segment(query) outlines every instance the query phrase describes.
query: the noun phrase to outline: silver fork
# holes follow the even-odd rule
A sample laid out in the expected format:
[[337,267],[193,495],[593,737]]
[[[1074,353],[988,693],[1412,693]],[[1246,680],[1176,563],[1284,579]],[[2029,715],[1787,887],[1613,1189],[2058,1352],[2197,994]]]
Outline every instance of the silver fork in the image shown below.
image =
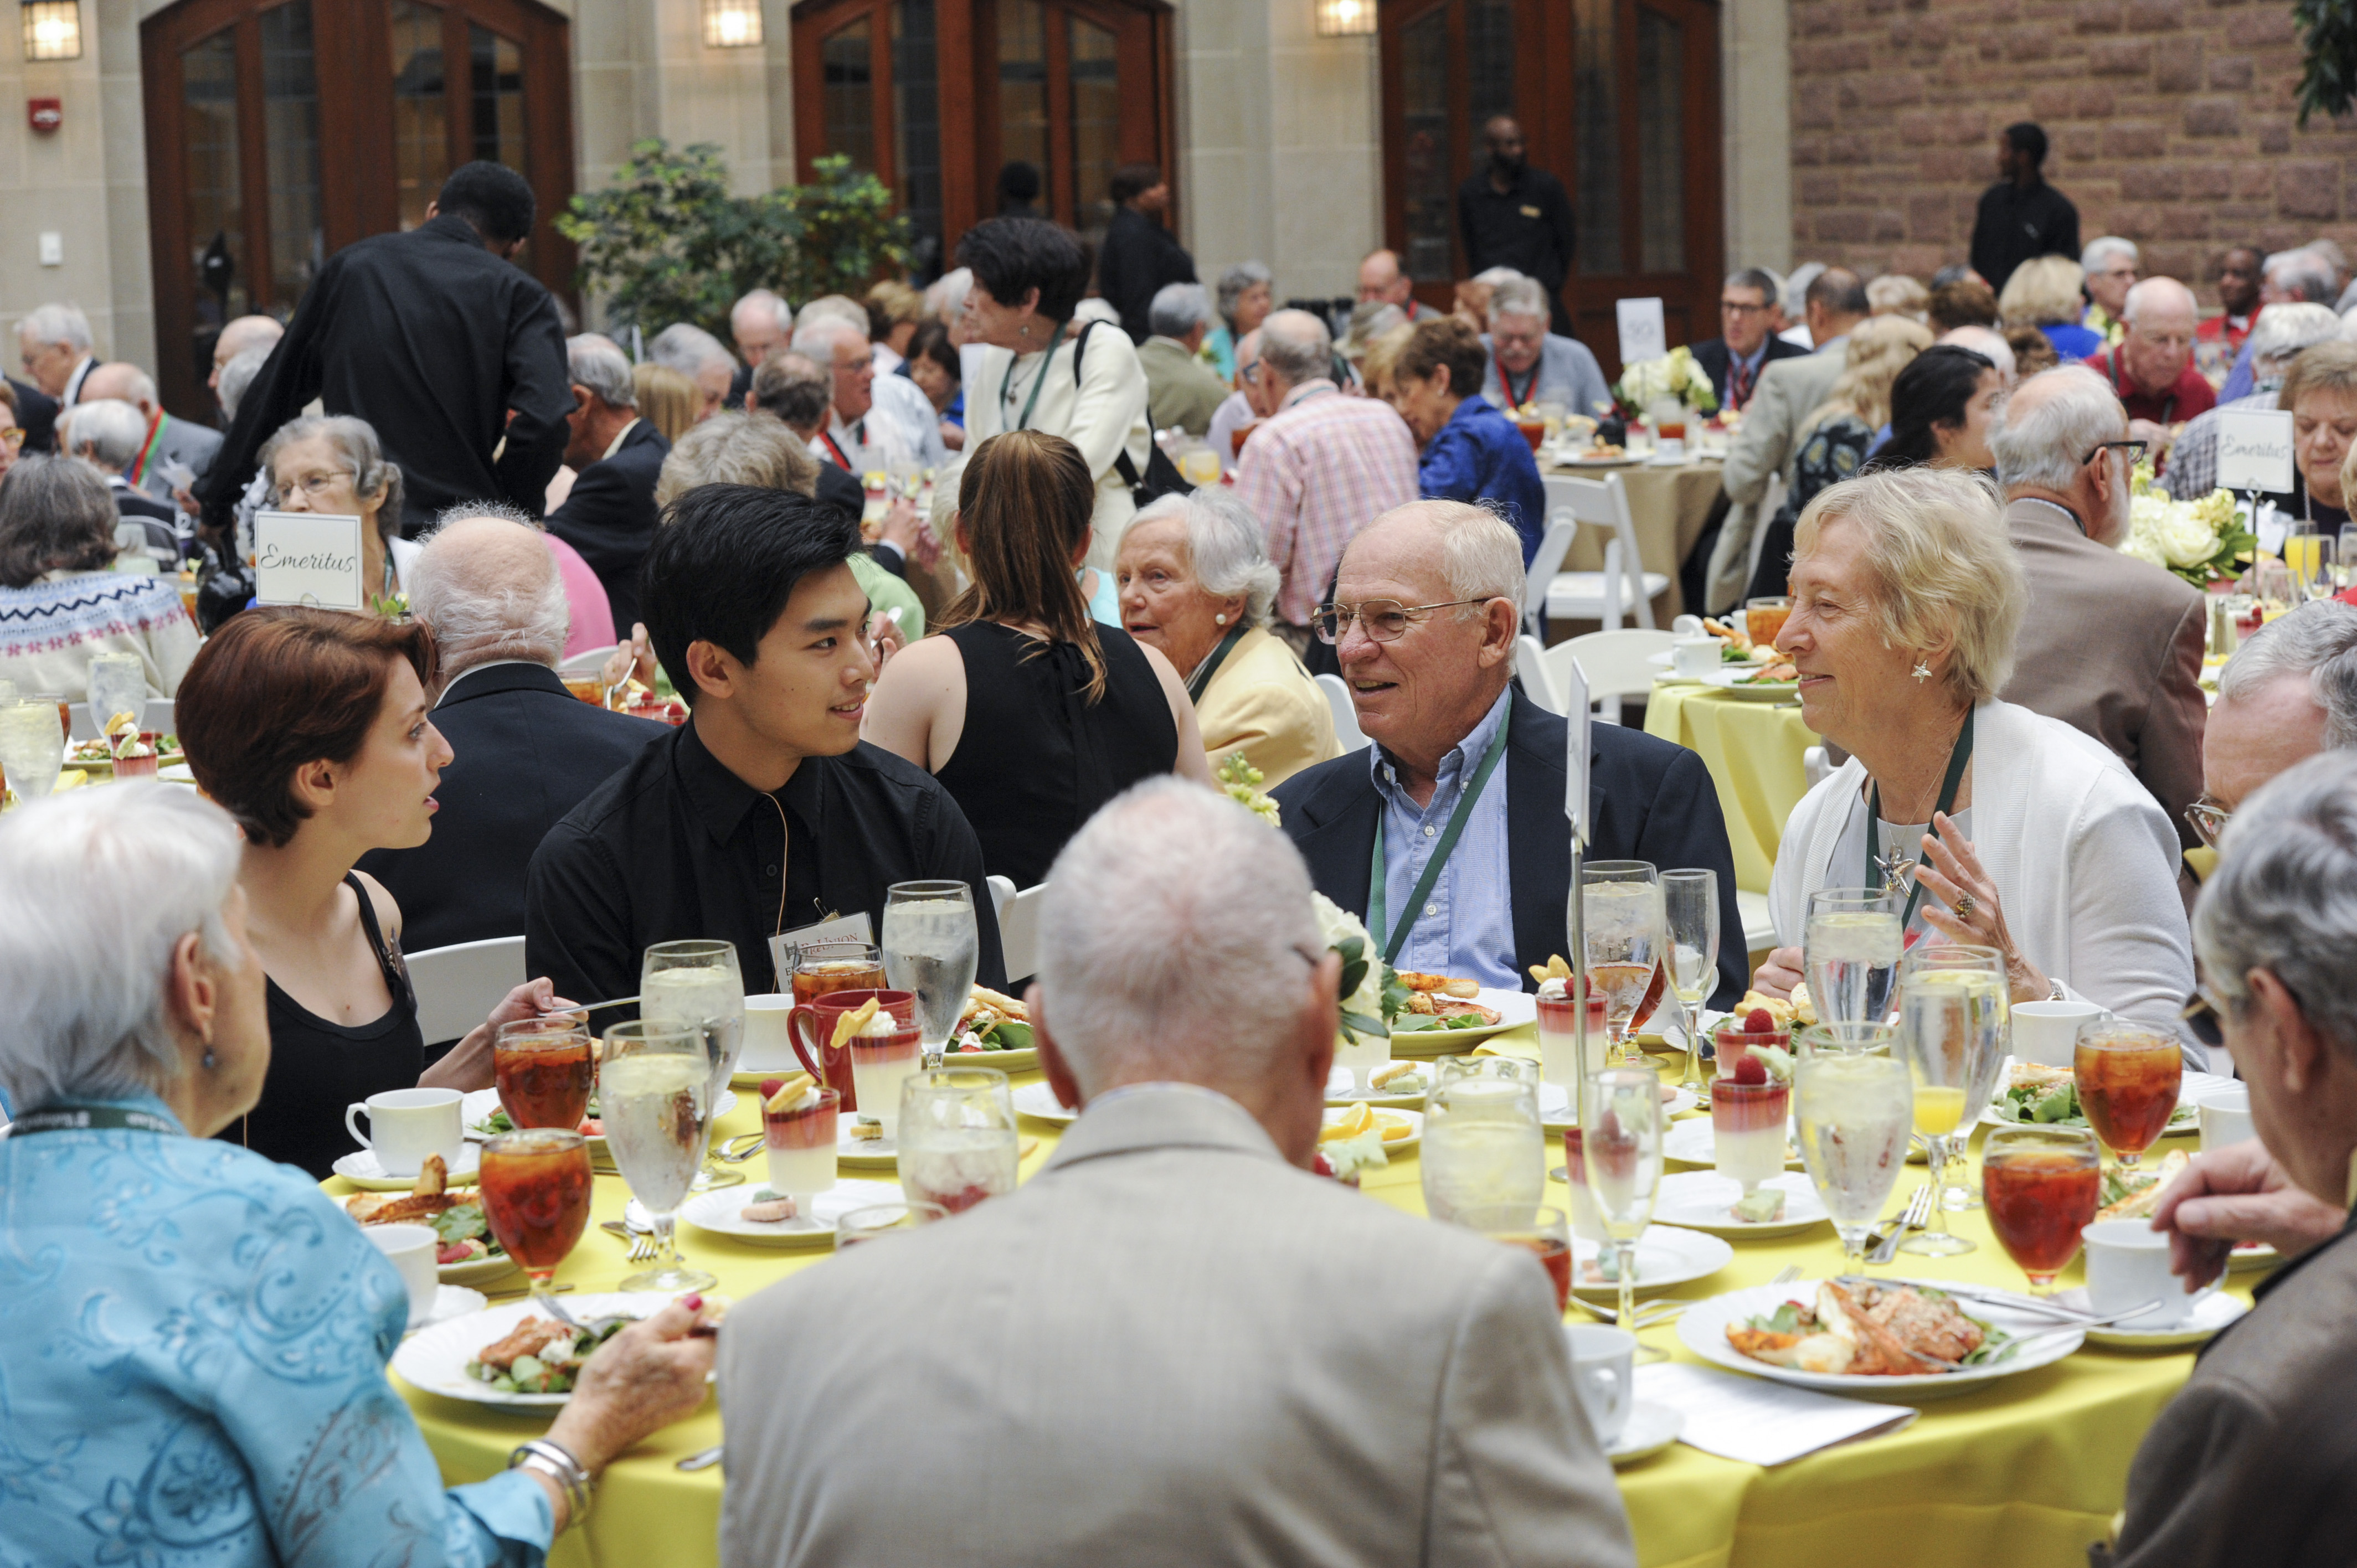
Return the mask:
[[1888,1234],[1878,1240],[1864,1259],[1869,1264],[1887,1264],[1893,1261],[1900,1244],[1910,1231],[1921,1229],[1929,1219],[1935,1184],[1928,1182],[1915,1189],[1900,1220]]
[[623,1220],[633,1237],[628,1261],[634,1262],[645,1262],[653,1260],[659,1249],[651,1217],[639,1200],[633,1197],[626,1205]]

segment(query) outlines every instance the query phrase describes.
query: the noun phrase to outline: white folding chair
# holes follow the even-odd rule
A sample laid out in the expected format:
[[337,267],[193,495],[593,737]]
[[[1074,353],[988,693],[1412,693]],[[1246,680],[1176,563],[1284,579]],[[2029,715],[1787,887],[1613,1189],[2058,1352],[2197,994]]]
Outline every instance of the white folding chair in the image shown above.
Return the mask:
[[1730,612],[1739,612],[1749,584],[1757,578],[1770,525],[1781,510],[1787,492],[1781,472],[1770,477],[1756,510],[1745,579],[1746,589],[1738,594]]
[[1329,703],[1338,740],[1345,752],[1360,749],[1368,744],[1358,725],[1349,686],[1341,677],[1330,672],[1320,672],[1315,678]]
[[1555,517],[1552,512],[1543,539],[1528,567],[1523,611],[1523,632],[1544,645],[1549,596],[1562,563],[1579,529],[1577,520]]
[[1589,698],[1600,721],[1618,725],[1622,722],[1622,696],[1649,694],[1660,668],[1650,661],[1652,655],[1670,650],[1675,639],[1673,633],[1658,629],[1623,628],[1582,635],[1546,650],[1544,655],[1564,704],[1568,703],[1570,666],[1576,658],[1587,679]]
[[527,978],[524,937],[513,936],[457,944],[406,954],[405,961],[417,999],[420,1031],[428,1046],[457,1040],[485,1022],[493,1008]]
[[1738,889],[1737,895],[1738,911],[1742,923],[1747,953],[1754,953],[1772,949],[1776,944],[1776,933],[1766,894]]
[[1524,632],[1517,638],[1515,672],[1522,680],[1525,695],[1549,712],[1560,714],[1566,711],[1566,699],[1549,667],[1546,649],[1538,637]]
[[559,672],[574,672],[593,671],[600,670],[608,659],[616,651],[618,644],[588,650],[564,659],[557,666]]
[[1047,886],[1046,883],[1017,892],[1005,907],[1000,918],[1000,933],[1006,972],[1010,984],[1017,983],[1036,974],[1038,969],[1039,906]]
[[995,918],[1003,926],[1007,906],[1016,896],[1017,891],[1011,878],[995,875],[985,878],[993,903]]
[[[1664,574],[1643,572],[1621,475],[1613,472],[1599,482],[1568,476],[1544,476],[1550,534],[1565,521],[1609,529],[1602,572],[1553,572],[1547,576],[1544,612],[1549,619],[1598,620],[1607,630],[1620,628],[1623,616],[1633,612],[1639,627],[1653,628],[1652,599],[1667,588],[1672,579]],[[1534,555],[1532,565],[1534,575],[1540,559]]]

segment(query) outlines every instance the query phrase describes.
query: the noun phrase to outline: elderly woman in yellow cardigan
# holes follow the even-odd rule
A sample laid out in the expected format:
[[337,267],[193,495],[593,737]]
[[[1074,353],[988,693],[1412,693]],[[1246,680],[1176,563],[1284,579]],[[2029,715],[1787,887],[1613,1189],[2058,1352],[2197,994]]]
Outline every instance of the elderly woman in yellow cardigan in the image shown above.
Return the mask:
[[1340,752],[1325,697],[1289,646],[1265,629],[1280,576],[1265,553],[1263,524],[1228,489],[1212,485],[1187,496],[1167,496],[1140,511],[1123,535],[1115,568],[1122,625],[1133,637],[1161,650],[1186,680],[1212,770],[1239,750],[1265,775],[1266,788]]

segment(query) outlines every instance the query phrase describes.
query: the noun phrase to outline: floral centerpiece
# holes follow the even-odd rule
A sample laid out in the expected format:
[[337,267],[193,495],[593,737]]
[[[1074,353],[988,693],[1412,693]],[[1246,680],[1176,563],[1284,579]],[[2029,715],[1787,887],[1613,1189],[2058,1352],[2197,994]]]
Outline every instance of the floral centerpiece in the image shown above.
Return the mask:
[[1343,964],[1339,989],[1341,1031],[1346,1041],[1355,1045],[1375,1039],[1388,1045],[1392,1024],[1405,1004],[1410,992],[1393,969],[1376,953],[1362,922],[1321,894],[1312,894],[1321,936],[1329,949],[1340,956]]
[[1717,411],[1717,401],[1712,381],[1685,346],[1678,346],[1661,358],[1628,364],[1613,392],[1616,407],[1627,420],[1643,420],[1656,403],[1676,402],[1695,413],[1706,415]]
[[2117,548],[2123,553],[2173,572],[2198,588],[2206,589],[2213,579],[2234,578],[2250,566],[2258,542],[2236,516],[2232,492],[2219,488],[2194,501],[2177,500],[2152,486],[2153,469],[2139,463],[2132,479],[2129,529]]

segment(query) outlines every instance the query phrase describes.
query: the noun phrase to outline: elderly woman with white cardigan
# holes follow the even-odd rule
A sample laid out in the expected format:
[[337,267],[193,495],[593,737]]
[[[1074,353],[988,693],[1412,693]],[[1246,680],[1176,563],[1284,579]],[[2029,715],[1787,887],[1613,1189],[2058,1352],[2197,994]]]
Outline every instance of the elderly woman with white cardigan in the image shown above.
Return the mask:
[[1913,893],[1909,935],[1995,948],[2005,960],[2014,1002],[2076,998],[2171,1033],[2194,981],[2190,933],[2177,889],[2179,842],[2162,810],[2107,748],[2069,725],[1996,699],[2009,672],[2027,593],[1993,488],[1979,475],[1921,467],[1878,474],[1827,488],[1804,510],[1795,532],[1792,612],[1776,644],[1798,666],[1803,716],[1810,728],[1850,753],[1850,760],[1805,795],[1786,823],[1769,897],[1780,942],[1757,978],[1761,991],[1785,995],[1801,978],[1807,894],[1827,886],[1880,886],[1896,876]]

